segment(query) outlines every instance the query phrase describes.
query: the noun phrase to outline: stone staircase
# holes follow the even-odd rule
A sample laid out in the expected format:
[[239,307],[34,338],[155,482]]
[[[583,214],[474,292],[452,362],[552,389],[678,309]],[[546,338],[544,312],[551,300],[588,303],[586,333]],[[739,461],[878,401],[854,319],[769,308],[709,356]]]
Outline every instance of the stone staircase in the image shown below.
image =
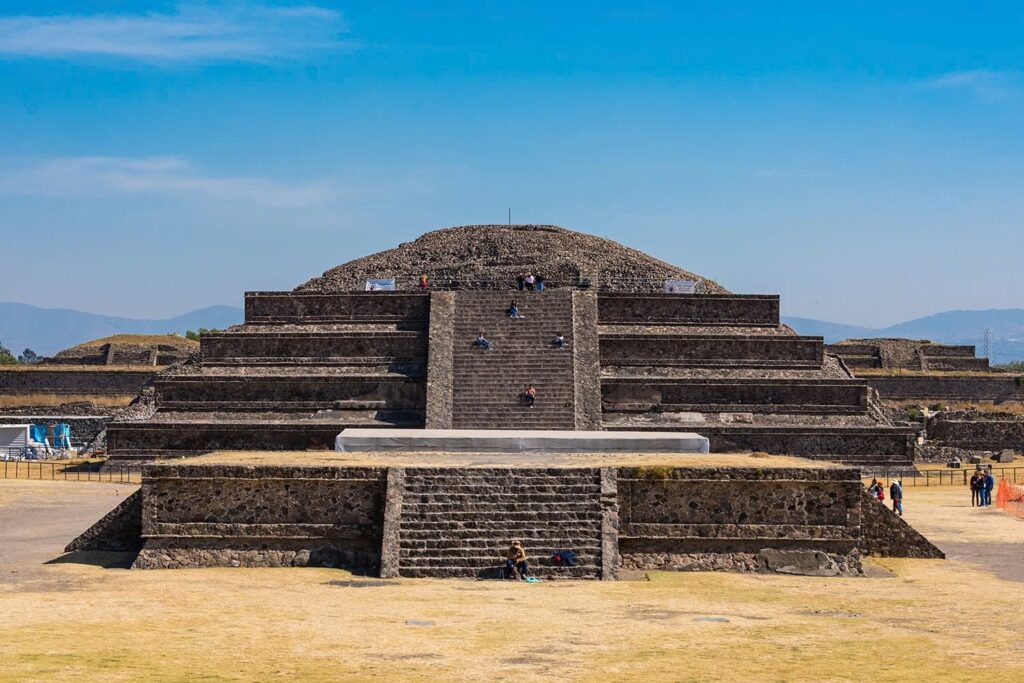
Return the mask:
[[[453,356],[454,387],[452,427],[462,429],[572,430],[575,424],[573,352],[573,316],[571,291],[523,292],[458,292],[455,301]],[[520,405],[519,396],[531,382],[538,391],[533,409]],[[491,351],[475,348],[472,343],[480,330],[494,344]],[[514,297],[523,318],[514,321],[507,317],[507,308]],[[569,344],[565,349],[554,348],[552,342],[557,333],[562,333]]]
[[[398,575],[408,577],[439,577],[490,578],[498,577],[511,539],[522,539],[529,557],[531,574],[542,578],[600,579],[602,575],[602,502],[600,469],[454,468],[406,468],[399,527]],[[576,567],[551,566],[550,558],[558,550],[573,550],[580,558]]]

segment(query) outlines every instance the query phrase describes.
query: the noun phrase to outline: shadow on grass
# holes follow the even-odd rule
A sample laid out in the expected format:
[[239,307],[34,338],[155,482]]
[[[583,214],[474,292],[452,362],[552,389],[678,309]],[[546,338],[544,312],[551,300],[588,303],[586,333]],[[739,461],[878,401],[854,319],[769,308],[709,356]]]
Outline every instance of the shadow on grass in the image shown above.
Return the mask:
[[134,552],[88,551],[73,551],[48,561],[44,564],[73,564],[88,565],[108,569],[126,569],[130,568],[138,553]]

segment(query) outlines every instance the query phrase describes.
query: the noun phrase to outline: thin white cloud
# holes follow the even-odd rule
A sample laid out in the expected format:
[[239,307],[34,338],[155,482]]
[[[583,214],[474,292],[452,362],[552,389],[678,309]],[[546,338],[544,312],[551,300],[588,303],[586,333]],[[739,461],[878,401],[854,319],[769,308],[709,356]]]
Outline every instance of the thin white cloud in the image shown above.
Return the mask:
[[329,178],[307,182],[288,182],[255,176],[216,176],[203,173],[186,160],[174,156],[127,157],[85,156],[81,157],[64,157],[5,165],[0,171],[0,194],[22,196],[49,197],[68,197],[130,195],[163,195],[224,202],[238,202],[271,208],[303,208],[326,204],[349,193]]
[[981,99],[988,101],[1002,100],[1021,92],[1021,75],[1015,72],[984,70],[967,70],[949,72],[928,80],[926,84],[929,88],[948,90],[961,90],[966,91]]
[[311,5],[289,6],[270,6],[263,4],[230,3],[226,4],[182,4],[172,13],[23,16],[0,17],[0,56],[61,59],[88,57],[121,59],[159,63],[214,61],[265,61],[273,58],[292,57],[311,52],[352,47],[340,37],[347,31],[342,15],[336,11]]

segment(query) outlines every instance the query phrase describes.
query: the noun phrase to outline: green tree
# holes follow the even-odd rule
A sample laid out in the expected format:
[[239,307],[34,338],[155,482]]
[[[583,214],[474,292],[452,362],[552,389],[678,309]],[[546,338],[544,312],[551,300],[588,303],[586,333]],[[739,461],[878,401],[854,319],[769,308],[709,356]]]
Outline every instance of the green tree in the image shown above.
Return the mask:
[[18,362],[25,364],[35,364],[41,362],[42,358],[32,350],[30,348],[26,348],[21,355],[18,356]]
[[211,333],[219,333],[224,331],[222,329],[210,328],[199,328],[197,331],[193,330],[188,330],[185,335],[187,339],[195,341],[199,341],[202,334]]
[[9,350],[0,343],[0,365],[12,365],[17,363],[17,360]]

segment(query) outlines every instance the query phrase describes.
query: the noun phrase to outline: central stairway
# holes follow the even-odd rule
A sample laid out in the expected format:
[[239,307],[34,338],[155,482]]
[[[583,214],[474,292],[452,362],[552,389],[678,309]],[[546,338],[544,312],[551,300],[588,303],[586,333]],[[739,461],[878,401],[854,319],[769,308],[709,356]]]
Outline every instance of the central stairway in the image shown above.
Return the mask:
[[[406,468],[399,526],[399,575],[406,577],[433,577],[494,578],[500,575],[506,550],[513,539],[523,540],[529,558],[531,574],[543,578],[601,579],[602,500],[600,468],[558,469],[492,468]],[[559,550],[571,550],[578,554],[578,566],[571,567],[551,566],[550,557]]]
[[[458,292],[455,301],[453,364],[455,388],[452,419],[452,428],[465,429],[571,430],[575,428],[573,345],[573,307],[571,291],[519,292]],[[519,397],[529,383],[537,389],[536,401],[532,409],[519,404]],[[476,348],[472,344],[481,330],[494,347],[490,350]],[[514,298],[523,318],[516,320],[508,318],[507,309]],[[552,341],[561,332],[569,345],[563,349],[555,348]]]

